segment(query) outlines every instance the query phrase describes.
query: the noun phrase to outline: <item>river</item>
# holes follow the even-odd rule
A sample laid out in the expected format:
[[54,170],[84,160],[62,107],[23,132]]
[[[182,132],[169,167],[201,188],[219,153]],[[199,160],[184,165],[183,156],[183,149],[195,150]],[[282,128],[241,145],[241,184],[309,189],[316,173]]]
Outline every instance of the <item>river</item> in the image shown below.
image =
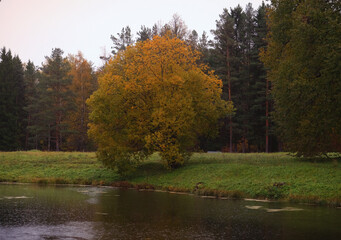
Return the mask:
[[284,239],[297,240],[307,239],[311,240],[318,239],[341,239],[341,209],[300,204],[235,200],[208,199],[195,196],[161,192],[147,192],[132,190],[95,187],[45,186],[33,185],[0,185],[0,240],[23,239],[34,240],[38,239],[55,240],[59,239],[70,240],[97,239],[95,240],[128,239],[235,239]]

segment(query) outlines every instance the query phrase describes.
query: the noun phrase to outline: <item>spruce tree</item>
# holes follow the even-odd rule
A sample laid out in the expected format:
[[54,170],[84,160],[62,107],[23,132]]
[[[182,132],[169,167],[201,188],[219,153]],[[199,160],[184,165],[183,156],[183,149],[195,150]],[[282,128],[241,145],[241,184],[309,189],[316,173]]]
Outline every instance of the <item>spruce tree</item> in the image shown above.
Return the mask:
[[121,31],[121,33],[116,33],[117,37],[113,35],[110,37],[113,42],[112,53],[113,54],[115,55],[119,51],[125,50],[127,47],[128,46],[133,44],[134,42],[130,27],[128,26],[124,27],[126,28],[123,27]]
[[229,10],[225,9],[217,23],[216,29],[212,31],[214,38],[211,50],[210,48],[207,59],[209,64],[224,81],[225,97],[232,100],[236,109],[236,114],[225,122],[225,128],[222,128],[219,141],[224,143],[229,147],[224,150],[243,152],[256,151],[266,151],[266,106],[268,101],[266,94],[270,91],[266,91],[266,74],[265,69],[259,58],[260,49],[265,47],[267,43],[262,39],[266,36],[265,13],[266,6],[263,4],[256,12],[249,3],[244,11],[240,6]]
[[38,103],[38,91],[37,87],[39,82],[38,81],[38,73],[37,69],[34,64],[29,60],[24,71],[25,91],[25,110],[27,114],[26,124],[25,149],[31,149],[33,148],[38,149],[38,135],[35,127],[37,119],[36,120],[36,115],[39,111],[40,107],[37,103]]
[[0,59],[0,150],[9,151],[22,149],[24,142],[25,117],[24,104],[24,93],[25,89],[23,77],[23,67],[21,61],[18,56],[13,57],[11,51],[7,51],[6,48],[2,48]]
[[146,27],[143,25],[142,27],[141,25],[141,30],[138,32],[137,33],[138,37],[136,41],[138,42],[143,41],[145,41],[149,39],[152,39],[152,30],[150,28]]
[[[233,92],[232,89],[232,77],[231,73],[233,72],[232,68],[234,59],[232,53],[235,44],[234,37],[234,20],[231,15],[229,11],[225,8],[220,16],[220,19],[216,21],[216,29],[211,31],[214,36],[214,40],[212,43],[212,53],[211,66],[222,80],[223,82],[223,93],[222,97],[226,100],[232,101]],[[225,127],[222,136],[223,142],[226,138],[226,134],[228,136],[229,150],[231,153],[233,150],[233,127],[232,118],[230,115],[225,122]],[[226,133],[228,132],[228,135]]]
[[50,57],[46,57],[46,61],[42,68],[42,73],[40,86],[41,96],[40,100],[45,109],[42,112],[44,122],[48,139],[48,150],[51,150],[51,143],[54,143],[54,149],[57,151],[61,150],[61,147],[64,140],[64,135],[67,130],[67,127],[65,123],[65,115],[68,110],[73,107],[72,101],[70,99],[73,93],[68,89],[71,83],[71,79],[68,73],[70,69],[70,65],[67,59],[62,57],[63,51],[58,48],[53,49]]

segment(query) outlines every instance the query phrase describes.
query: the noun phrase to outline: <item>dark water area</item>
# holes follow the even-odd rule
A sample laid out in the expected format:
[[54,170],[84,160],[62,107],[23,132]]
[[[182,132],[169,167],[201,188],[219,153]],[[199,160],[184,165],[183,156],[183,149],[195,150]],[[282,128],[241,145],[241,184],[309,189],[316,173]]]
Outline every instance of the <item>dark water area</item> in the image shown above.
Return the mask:
[[254,201],[206,199],[194,196],[157,192],[140,192],[135,190],[89,187],[68,187],[25,185],[0,185],[0,240],[15,239],[77,240],[90,239],[102,240],[111,239],[243,239],[307,239],[311,240],[318,239],[341,239],[341,209],[307,205],[272,202],[258,202]]

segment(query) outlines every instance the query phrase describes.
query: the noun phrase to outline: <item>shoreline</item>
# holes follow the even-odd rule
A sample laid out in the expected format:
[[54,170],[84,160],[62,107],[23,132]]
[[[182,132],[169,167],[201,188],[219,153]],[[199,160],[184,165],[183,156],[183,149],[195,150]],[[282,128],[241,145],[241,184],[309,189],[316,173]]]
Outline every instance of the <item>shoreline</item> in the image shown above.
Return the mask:
[[158,154],[153,155],[139,166],[133,174],[128,177],[119,176],[115,171],[105,168],[97,159],[95,153],[71,152],[51,152],[29,151],[27,152],[0,152],[0,182],[10,184],[31,184],[65,186],[96,186],[130,188],[142,191],[164,191],[176,194],[191,194],[205,198],[234,199],[254,199],[260,201],[279,201],[341,207],[341,162],[328,160],[314,161],[295,158],[284,153],[273,153],[269,154],[259,153],[242,154],[216,153],[194,153],[191,159],[182,167],[172,171],[165,169]]
[[[327,201],[319,202],[315,202],[297,201],[297,198],[293,201],[289,199],[275,199],[277,200],[271,199],[254,198],[242,197],[229,197],[214,195],[203,195],[199,193],[194,193],[190,191],[184,191],[166,190],[157,188],[149,184],[136,184],[128,183],[132,185],[130,187],[124,186],[118,186],[116,181],[110,185],[91,185],[72,183],[61,184],[55,183],[37,183],[31,182],[33,183],[27,182],[0,182],[0,185],[20,185],[41,186],[70,187],[95,187],[99,188],[120,189],[133,190],[141,192],[156,192],[173,194],[190,196],[207,199],[228,200],[240,200],[248,202],[274,203],[286,203],[301,204],[315,206],[319,206],[330,207],[338,209],[341,209],[341,202],[325,202]],[[147,188],[143,188],[143,186],[148,186]],[[306,197],[302,196],[300,197],[303,199]],[[214,190],[218,193],[220,191]]]

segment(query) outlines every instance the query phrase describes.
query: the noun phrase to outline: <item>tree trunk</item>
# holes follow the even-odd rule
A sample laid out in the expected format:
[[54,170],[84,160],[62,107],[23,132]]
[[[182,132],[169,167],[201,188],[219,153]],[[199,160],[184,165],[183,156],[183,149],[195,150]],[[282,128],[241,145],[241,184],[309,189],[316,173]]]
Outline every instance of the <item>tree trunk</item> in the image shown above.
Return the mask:
[[84,129],[85,113],[85,109],[86,105],[85,107],[84,86],[83,86],[84,84],[82,80],[81,85],[82,102],[82,106],[81,121],[81,146],[80,151],[81,149],[84,153],[85,147],[85,136],[84,136],[86,133],[86,129]]
[[35,138],[35,149],[38,150],[38,136],[36,133]]
[[54,150],[59,151],[59,127],[58,118],[59,118],[57,114],[56,125],[55,137],[56,139],[56,149]]
[[[228,98],[230,102],[231,100],[231,77],[230,60],[230,54],[228,46],[227,48],[226,54],[227,66],[227,72],[228,90]],[[231,154],[233,151],[233,144],[232,123],[232,118],[230,115],[229,120],[229,150]]]
[[51,149],[51,127],[49,123],[48,134],[48,151],[52,150]]
[[[62,113],[60,109],[62,108],[62,100],[60,96],[59,99],[59,103],[58,101],[59,109],[57,113],[56,120],[56,151],[58,151],[60,150],[61,136],[60,128],[62,116]],[[59,92],[61,92],[61,88],[59,85]]]
[[242,137],[242,153],[245,153],[246,151],[246,141],[245,137]]
[[28,120],[26,130],[25,146],[25,149],[28,150],[28,145],[29,133],[28,128],[30,125],[31,120],[31,116],[29,113],[28,118]]
[[269,82],[267,78],[266,81],[266,134],[265,132],[266,136],[266,148],[265,150],[267,154],[269,151],[269,118],[268,120],[269,116],[269,107],[268,94]]

